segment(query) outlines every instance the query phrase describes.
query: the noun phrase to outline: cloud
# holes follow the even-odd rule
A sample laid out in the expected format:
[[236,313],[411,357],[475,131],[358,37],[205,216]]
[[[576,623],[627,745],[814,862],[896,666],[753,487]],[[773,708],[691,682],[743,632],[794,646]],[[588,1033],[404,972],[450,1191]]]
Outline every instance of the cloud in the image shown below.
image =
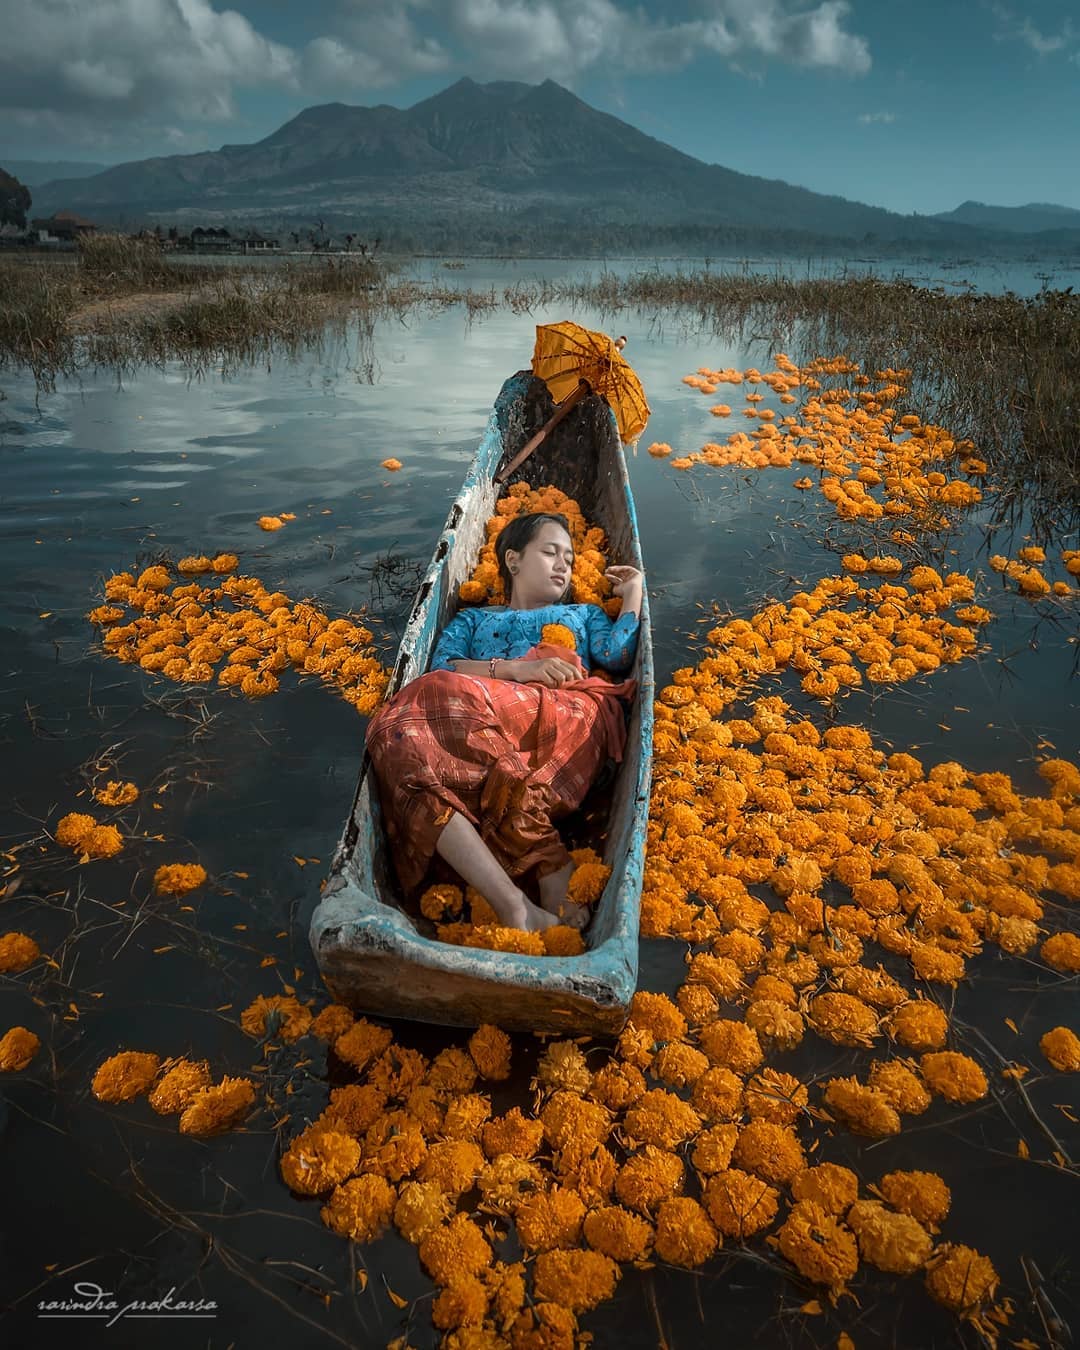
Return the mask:
[[702,57],[723,60],[729,68],[755,79],[769,62],[861,76],[872,64],[866,39],[847,30],[848,0],[690,0],[690,16],[678,21],[654,18],[632,0],[336,0],[319,10],[309,38],[295,47],[268,37],[245,15],[203,0],[7,0],[0,58],[0,125],[42,144],[109,151],[118,159],[129,148],[145,155],[150,144],[174,151],[201,148],[213,139],[211,126],[238,135],[237,94],[258,90],[309,102],[366,101],[366,95],[417,76],[473,74],[478,79],[555,80],[572,85],[589,70],[613,74],[675,71]]
[[651,20],[640,7],[631,10],[608,0],[448,0],[443,20],[469,54],[468,63],[473,72],[488,78],[496,69],[500,77],[531,80],[549,77],[569,83],[597,64],[625,71],[674,71],[703,55],[773,58],[792,65],[862,74],[870,69],[870,53],[865,38],[845,32],[842,25],[850,7],[846,0],[823,0],[808,9],[795,10],[780,0],[707,0],[698,6],[701,16],[675,23]]
[[893,112],[881,111],[882,112],[864,113],[858,114],[857,121],[863,124],[882,123],[888,124],[896,121],[896,116]]
[[[1064,48],[1077,38],[1078,34],[1073,28],[1070,19],[1066,16],[1060,33],[1053,35],[1043,35],[1026,14],[1021,18],[1003,4],[991,3],[990,8],[1003,28],[993,33],[994,40],[1024,44],[1039,56],[1045,56]],[[1075,53],[1072,60],[1080,60],[1080,53]]]

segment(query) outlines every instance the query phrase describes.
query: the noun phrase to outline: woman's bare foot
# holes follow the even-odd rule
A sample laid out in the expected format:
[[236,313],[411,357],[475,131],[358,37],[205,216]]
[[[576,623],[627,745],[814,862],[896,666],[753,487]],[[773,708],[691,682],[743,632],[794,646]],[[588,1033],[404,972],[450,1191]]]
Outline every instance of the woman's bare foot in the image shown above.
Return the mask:
[[542,931],[559,923],[558,918],[532,902],[522,890],[518,889],[516,897],[511,903],[499,907],[500,916],[506,925],[529,931]]
[[539,882],[542,908],[554,916],[561,924],[581,930],[588,924],[591,914],[589,907],[569,900],[568,895],[569,881],[574,869],[574,865],[572,861],[558,871],[542,877]]

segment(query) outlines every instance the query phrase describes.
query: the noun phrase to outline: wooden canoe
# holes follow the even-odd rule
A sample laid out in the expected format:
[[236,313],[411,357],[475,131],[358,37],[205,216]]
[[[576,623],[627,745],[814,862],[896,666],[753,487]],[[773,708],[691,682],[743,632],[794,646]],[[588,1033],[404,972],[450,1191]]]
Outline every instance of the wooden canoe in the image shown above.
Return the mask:
[[[614,778],[603,855],[612,872],[586,936],[587,950],[574,958],[534,957],[449,945],[435,939],[433,925],[400,902],[381,821],[378,794],[365,753],[353,806],[310,926],[310,939],[324,983],[338,1002],[383,1016],[463,1026],[493,1023],[509,1029],[615,1033],[622,1027],[637,983],[640,897],[651,779],[654,681],[647,588],[633,675],[638,682],[624,758]],[[497,500],[513,482],[556,486],[576,500],[590,523],[602,525],[609,539],[609,561],[643,567],[633,497],[614,417],[603,399],[591,394],[549,434],[547,441],[497,488],[493,477],[552,413],[552,400],[545,384],[526,370],[509,378],[502,387],[459,495],[452,506],[406,624],[386,697],[426,670],[437,636],[458,608],[458,589],[474,568]]]

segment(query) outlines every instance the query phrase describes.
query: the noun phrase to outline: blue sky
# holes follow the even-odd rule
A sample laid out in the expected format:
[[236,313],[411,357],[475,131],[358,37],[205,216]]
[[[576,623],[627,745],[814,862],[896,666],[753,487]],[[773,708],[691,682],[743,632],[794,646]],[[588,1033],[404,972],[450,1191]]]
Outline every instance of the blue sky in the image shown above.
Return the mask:
[[0,158],[119,161],[259,140],[307,105],[333,101],[406,107],[462,77],[539,81],[550,76],[590,103],[705,161],[904,212],[949,210],[968,198],[1006,206],[1046,200],[1080,209],[1080,14],[1065,0],[936,0],[884,5],[878,0],[647,0],[308,0],[238,0],[232,9],[211,0],[5,0],[5,41],[0,53]]

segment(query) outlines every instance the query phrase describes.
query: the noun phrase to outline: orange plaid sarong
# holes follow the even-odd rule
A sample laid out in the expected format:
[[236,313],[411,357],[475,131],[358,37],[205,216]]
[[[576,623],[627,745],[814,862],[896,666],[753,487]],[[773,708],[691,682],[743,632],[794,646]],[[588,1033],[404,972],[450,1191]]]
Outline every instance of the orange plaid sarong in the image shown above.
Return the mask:
[[584,678],[562,688],[471,676],[443,670],[431,671],[406,684],[369,721],[366,736],[391,854],[405,898],[415,899],[435,852],[437,838],[455,810],[470,820],[509,876],[518,878],[535,867],[537,878],[562,868],[571,858],[552,821],[578,807],[608,759],[621,763],[627,735],[624,711],[638,688],[633,678],[616,683],[587,675],[578,655],[564,648],[540,643],[520,660],[557,656],[577,664]]

